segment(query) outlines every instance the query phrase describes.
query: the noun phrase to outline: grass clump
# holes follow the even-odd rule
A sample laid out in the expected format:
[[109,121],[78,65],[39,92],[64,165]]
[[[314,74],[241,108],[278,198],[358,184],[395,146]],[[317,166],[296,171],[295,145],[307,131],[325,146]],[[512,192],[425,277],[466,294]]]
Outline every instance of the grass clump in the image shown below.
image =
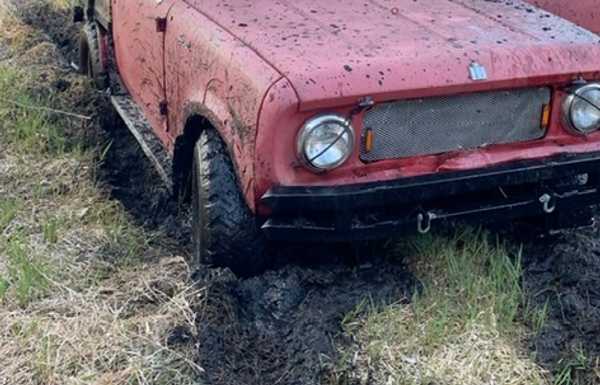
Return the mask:
[[590,357],[582,346],[575,346],[572,347],[568,358],[562,359],[559,363],[559,368],[555,376],[553,385],[589,385],[594,380],[590,380],[589,373],[596,377],[596,380],[600,380],[600,357]]
[[0,199],[0,234],[2,234],[13,220],[17,214],[19,207],[19,202],[15,199]]
[[3,242],[5,248],[4,252],[7,257],[6,276],[2,277],[0,285],[0,298],[3,298],[12,291],[19,305],[23,307],[27,305],[33,300],[44,295],[48,287],[48,270],[42,261],[31,256],[24,241],[20,235],[12,237],[7,241]]
[[407,259],[412,269],[423,284],[422,290],[414,296],[410,305],[394,304],[383,306],[372,304],[356,311],[344,320],[344,332],[357,342],[345,352],[345,357],[332,383],[377,383],[402,385],[457,384],[473,385],[488,384],[534,385],[547,383],[546,373],[527,357],[519,342],[524,330],[516,318],[523,300],[521,288],[521,263],[519,255],[511,256],[500,243],[491,243],[486,233],[464,230],[449,238],[428,236],[411,239],[399,246],[397,252]]
[[424,292],[414,298],[413,307],[417,321],[425,326],[428,335],[434,336],[431,343],[436,344],[446,333],[460,333],[473,322],[493,327],[509,335],[513,330],[522,299],[521,282],[521,259],[519,254],[512,258],[500,244],[491,244],[484,234],[467,231],[456,235],[453,239],[425,237],[413,241],[410,246],[416,256],[414,263],[415,270],[424,284]]

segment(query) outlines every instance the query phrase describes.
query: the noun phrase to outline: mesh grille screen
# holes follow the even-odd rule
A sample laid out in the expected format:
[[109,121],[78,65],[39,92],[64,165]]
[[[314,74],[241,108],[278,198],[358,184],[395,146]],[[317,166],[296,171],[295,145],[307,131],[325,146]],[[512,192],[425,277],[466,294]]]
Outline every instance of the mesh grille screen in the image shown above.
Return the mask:
[[478,93],[426,99],[419,99],[393,102],[377,105],[365,114],[364,129],[371,128],[374,134],[372,151],[367,152],[362,145],[361,158],[365,161],[372,161],[422,155],[434,154],[463,149],[472,149],[492,144],[510,143],[538,139],[544,136],[544,132],[541,128],[542,107],[550,102],[551,93],[549,88],[531,88],[516,90]]

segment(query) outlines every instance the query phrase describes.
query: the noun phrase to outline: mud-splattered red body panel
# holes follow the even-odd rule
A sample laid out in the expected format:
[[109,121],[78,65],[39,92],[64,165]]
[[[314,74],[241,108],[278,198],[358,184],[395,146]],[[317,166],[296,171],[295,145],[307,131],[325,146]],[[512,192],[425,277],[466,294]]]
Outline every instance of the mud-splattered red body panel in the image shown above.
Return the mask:
[[[361,186],[382,186],[420,178],[443,178],[531,161],[540,162],[567,154],[592,154],[600,151],[600,131],[576,132],[564,104],[579,86],[600,81],[600,38],[595,32],[598,0],[569,2],[542,0],[501,2],[474,0],[344,0],[327,2],[314,0],[234,0],[226,2],[191,0],[135,1],[112,1],[112,28],[118,74],[168,151],[177,158],[177,141],[184,136],[191,120],[200,116],[210,122],[227,144],[248,207],[264,218],[281,209],[293,190],[302,198],[313,190],[320,195],[346,188],[361,196]],[[307,123],[324,114],[343,118],[353,140],[341,163],[318,170],[319,157],[340,155],[319,153],[301,140]],[[344,131],[334,139],[347,140],[349,133]],[[308,159],[304,151],[316,151],[317,157]],[[320,152],[330,151],[325,143]],[[374,201],[379,196],[366,194]]]

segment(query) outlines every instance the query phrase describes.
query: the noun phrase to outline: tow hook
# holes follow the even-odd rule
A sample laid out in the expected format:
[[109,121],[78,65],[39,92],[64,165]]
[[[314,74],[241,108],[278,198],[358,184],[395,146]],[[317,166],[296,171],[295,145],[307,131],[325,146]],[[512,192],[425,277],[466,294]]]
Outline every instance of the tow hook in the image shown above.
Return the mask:
[[556,204],[555,200],[551,194],[545,193],[539,198],[540,204],[541,202],[543,206],[543,210],[546,214],[550,214],[554,212],[556,208]]
[[430,233],[432,220],[436,218],[436,215],[430,212],[426,212],[428,213],[419,213],[417,216],[417,229],[420,234],[425,234]]

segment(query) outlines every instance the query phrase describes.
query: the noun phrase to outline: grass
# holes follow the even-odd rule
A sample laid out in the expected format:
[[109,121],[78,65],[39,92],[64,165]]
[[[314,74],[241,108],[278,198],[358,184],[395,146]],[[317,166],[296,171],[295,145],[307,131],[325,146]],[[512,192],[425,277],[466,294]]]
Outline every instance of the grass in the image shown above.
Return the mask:
[[12,292],[19,305],[23,307],[27,305],[33,300],[43,295],[48,288],[48,282],[47,278],[48,273],[48,269],[41,260],[32,258],[26,247],[27,246],[21,236],[17,234],[4,243],[5,251],[7,258],[7,276],[3,277],[4,287],[5,288],[3,297]]
[[411,267],[423,284],[422,290],[413,297],[410,305],[400,303],[383,306],[365,302],[345,318],[343,323],[345,334],[357,343],[347,351],[333,382],[339,384],[352,383],[357,378],[371,378],[376,383],[405,385],[412,384],[514,384],[525,385],[548,384],[547,374],[530,359],[519,343],[526,330],[518,320],[524,297],[521,288],[521,267],[520,254],[512,255],[498,242],[491,242],[487,234],[472,230],[464,230],[451,237],[420,237],[401,243],[396,253],[408,259]]
[[425,278],[425,288],[423,294],[414,298],[414,310],[418,321],[428,324],[430,319],[434,320],[431,331],[435,335],[438,328],[451,332],[461,331],[452,328],[476,322],[494,326],[503,332],[512,331],[522,299],[520,282],[521,272],[521,259],[519,254],[513,258],[499,245],[492,245],[482,233],[459,233],[452,239],[433,239],[421,238],[411,244],[417,255],[424,256],[427,260],[418,262],[416,268],[419,275]]
[[[195,303],[201,299],[202,290],[190,284],[187,264],[161,237],[135,225],[120,204],[110,199],[96,175],[103,150],[89,144],[88,135],[98,128],[91,123],[41,110],[36,107],[49,107],[89,115],[98,107],[97,97],[84,79],[72,73],[61,65],[57,51],[44,34],[27,25],[4,2],[0,7],[0,44],[8,47],[10,54],[7,61],[0,61],[0,221],[0,384],[23,385],[103,384],[126,385],[198,384],[202,369],[195,364],[196,354],[193,344],[167,345],[170,330],[183,327],[195,334]],[[49,2],[28,2],[27,7],[53,7],[65,20],[54,20],[56,25],[67,24],[69,16],[65,9],[71,1]],[[55,79],[65,80],[69,85],[64,92],[52,86]]]
[[558,385],[573,385],[577,383],[577,371],[580,370],[586,369],[588,361],[588,358],[582,350],[579,350],[575,352],[574,358],[566,361],[561,362],[561,368],[558,373],[553,384]]
[[2,199],[0,202],[0,233],[3,233],[11,222],[12,222],[16,215],[19,210],[19,202],[15,199]]
[[565,358],[559,362],[559,368],[554,379],[553,385],[590,385],[590,373],[596,376],[596,380],[600,379],[600,357],[590,357],[581,346],[576,346],[571,348]]

